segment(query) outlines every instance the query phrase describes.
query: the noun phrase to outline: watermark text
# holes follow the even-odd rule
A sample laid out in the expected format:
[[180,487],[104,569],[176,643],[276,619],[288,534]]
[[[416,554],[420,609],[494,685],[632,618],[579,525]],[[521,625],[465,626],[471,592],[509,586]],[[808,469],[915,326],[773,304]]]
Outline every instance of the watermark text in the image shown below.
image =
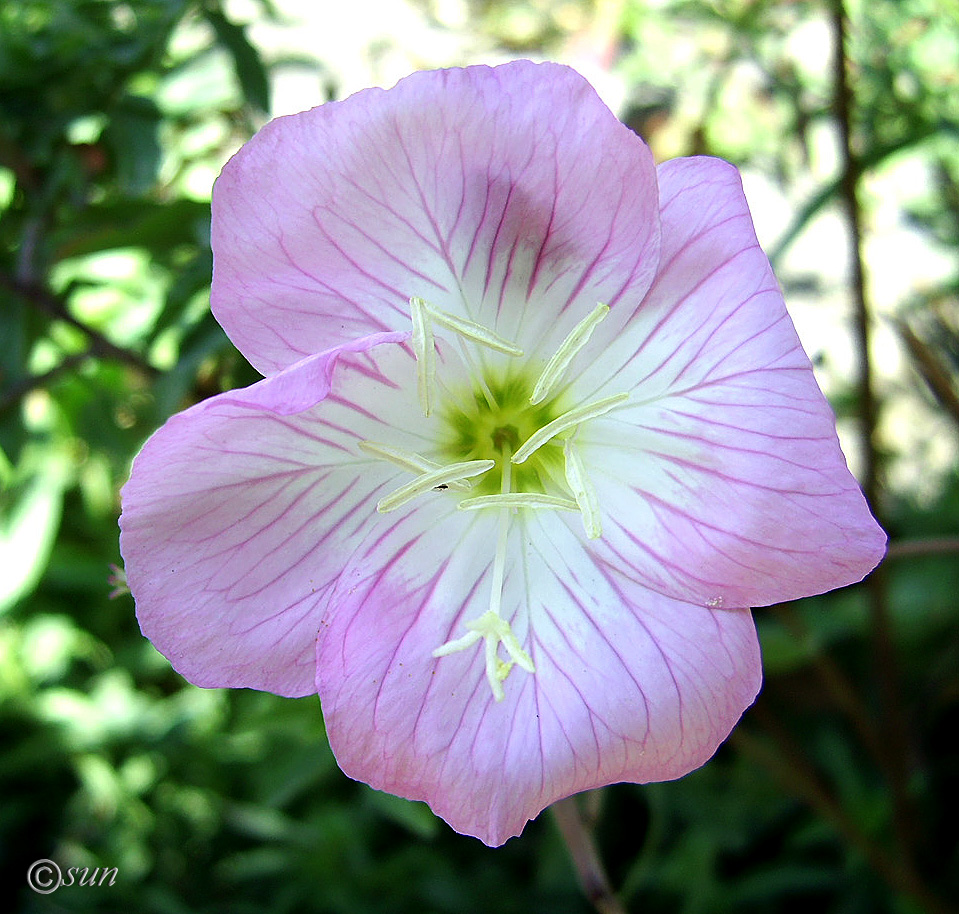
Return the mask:
[[35,892],[42,894],[51,894],[61,887],[74,885],[91,886],[113,885],[118,872],[117,867],[70,867],[63,871],[55,861],[48,859],[40,859],[31,864],[27,872],[27,884]]

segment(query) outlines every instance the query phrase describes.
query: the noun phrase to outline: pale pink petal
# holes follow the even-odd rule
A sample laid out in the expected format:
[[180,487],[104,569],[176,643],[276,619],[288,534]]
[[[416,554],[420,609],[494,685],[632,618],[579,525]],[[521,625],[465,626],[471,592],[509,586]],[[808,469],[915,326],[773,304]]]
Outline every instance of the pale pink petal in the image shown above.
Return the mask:
[[510,339],[535,339],[569,309],[574,324],[599,302],[641,299],[652,278],[658,258],[658,211],[655,171],[648,147],[615,119],[583,78],[565,66],[517,61],[493,69],[484,67],[415,73],[387,92],[375,89],[267,124],[223,169],[213,196],[213,312],[239,349],[261,372],[270,373],[310,354],[375,331],[409,329],[409,297],[420,296],[437,308],[472,319]]
[[717,159],[685,159],[659,166],[664,251],[659,275],[625,334],[583,380],[606,394],[629,391],[628,407],[585,426],[577,440],[593,477],[603,511],[603,539],[594,546],[607,561],[626,563],[634,579],[662,593],[715,606],[757,606],[826,591],[860,580],[883,556],[885,536],[874,520],[840,450],[832,411],[819,389],[766,258],[758,245],[736,170]]
[[121,549],[143,632],[186,678],[202,686],[254,687],[288,695],[302,695],[314,691],[314,642],[329,590],[373,517],[378,497],[411,477],[401,469],[363,454],[356,445],[361,439],[384,441],[418,452],[431,443],[416,405],[415,364],[403,333],[363,339],[341,349],[314,356],[249,388],[218,395],[170,419],[145,445],[122,492]]
[[600,563],[582,547],[577,520],[546,512],[513,518],[501,611],[536,664],[534,675],[515,667],[504,684],[505,700],[495,703],[485,677],[482,645],[435,659],[431,649],[465,633],[465,624],[488,609],[496,525],[495,513],[463,519],[435,504],[383,525],[355,554],[336,589],[318,639],[317,683],[331,745],[344,772],[377,788],[426,802],[455,829],[496,846],[517,833],[547,805],[572,793],[616,781],[650,782],[678,777],[706,762],[756,695],[760,684],[760,655],[752,621],[747,610],[715,610],[674,600],[636,585],[616,569]]

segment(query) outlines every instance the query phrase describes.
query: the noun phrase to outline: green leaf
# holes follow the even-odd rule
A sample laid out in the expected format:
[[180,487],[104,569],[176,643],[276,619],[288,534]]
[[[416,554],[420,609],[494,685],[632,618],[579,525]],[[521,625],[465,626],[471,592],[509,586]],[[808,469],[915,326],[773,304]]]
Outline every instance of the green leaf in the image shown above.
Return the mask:
[[4,571],[0,576],[0,612],[3,612],[34,589],[46,566],[59,528],[68,473],[64,462],[53,455],[49,455],[21,488],[8,491],[0,505],[0,552],[0,566]]
[[116,165],[117,179],[123,191],[132,196],[139,196],[154,188],[161,159],[161,151],[159,143],[159,126],[162,115],[155,102],[145,97],[129,95],[123,98],[113,112],[108,125],[102,135],[102,140],[112,152]]
[[154,340],[165,330],[178,323],[187,307],[200,291],[209,287],[212,273],[212,251],[208,246],[199,249],[189,262],[183,265],[169,287],[163,307],[149,336]]
[[233,60],[235,70],[245,98],[250,105],[266,114],[270,109],[270,97],[269,84],[266,71],[258,51],[249,41],[245,33],[245,28],[229,21],[219,10],[206,10],[205,14],[216,34],[218,41],[230,54]]
[[127,247],[140,247],[148,249],[153,256],[169,252],[175,246],[186,243],[195,243],[199,233],[196,229],[201,225],[205,234],[210,211],[208,202],[182,198],[166,203],[156,203],[140,200],[125,200],[115,203],[90,206],[70,226],[69,235],[66,231],[57,236],[56,259]]
[[409,801],[401,797],[371,789],[364,792],[364,797],[379,814],[422,840],[434,839],[439,829],[439,821],[425,803]]

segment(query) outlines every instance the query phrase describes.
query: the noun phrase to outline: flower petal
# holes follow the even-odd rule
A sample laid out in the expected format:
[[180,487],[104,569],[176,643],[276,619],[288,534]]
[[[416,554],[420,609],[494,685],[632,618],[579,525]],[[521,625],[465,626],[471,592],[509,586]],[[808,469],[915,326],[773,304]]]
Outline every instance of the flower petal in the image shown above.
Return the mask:
[[467,623],[487,611],[497,512],[445,514],[439,504],[424,504],[413,514],[392,522],[356,551],[330,602],[336,608],[323,621],[317,647],[317,682],[331,745],[344,772],[382,790],[425,801],[454,828],[496,846],[517,833],[548,804],[573,793],[616,781],[649,782],[679,777],[706,761],[754,698],[760,685],[760,657],[754,626],[747,610],[717,610],[679,602],[641,587],[615,569],[597,562],[581,544],[576,520],[570,525],[559,514],[530,511],[513,518],[501,610],[535,664],[535,674],[515,668],[504,683],[505,699],[496,703],[486,680],[482,645],[435,659],[430,651],[465,632]]
[[757,606],[817,593],[860,580],[884,555],[885,536],[874,520],[840,450],[832,411],[819,389],[764,253],[759,249],[736,169],[716,159],[685,159],[659,166],[664,251],[660,273],[625,336],[610,351],[604,367],[594,366],[584,397],[628,389],[630,402],[614,414],[584,426],[577,442],[596,487],[605,536],[595,546],[607,562],[626,562],[636,580],[663,593],[713,606]]
[[444,312],[478,323],[512,340],[552,330],[562,312],[571,307],[569,329],[600,301],[612,304],[624,297],[641,299],[654,274],[658,255],[658,210],[655,171],[648,147],[615,119],[583,78],[564,66],[517,61],[498,66],[415,73],[388,91],[372,89],[266,125],[228,164],[214,187],[212,237],[215,259],[212,304],[216,317],[245,356],[263,373],[274,372],[306,355],[376,331],[410,327],[409,297],[417,295]]
[[291,696],[314,692],[314,641],[330,588],[373,517],[378,496],[410,474],[360,451],[359,440],[385,440],[412,451],[422,451],[430,441],[416,403],[414,362],[404,334],[382,334],[308,359],[251,387],[213,397],[170,419],[145,445],[122,492],[121,547],[142,630],[186,678],[199,685],[260,688]]

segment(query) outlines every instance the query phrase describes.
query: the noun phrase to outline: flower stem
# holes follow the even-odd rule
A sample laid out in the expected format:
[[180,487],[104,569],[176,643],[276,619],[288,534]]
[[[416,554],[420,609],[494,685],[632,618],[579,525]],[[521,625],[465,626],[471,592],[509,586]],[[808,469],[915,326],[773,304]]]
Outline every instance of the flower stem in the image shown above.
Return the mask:
[[578,804],[578,796],[572,796],[557,802],[550,809],[568,850],[584,894],[595,910],[601,914],[626,914],[625,909],[612,890],[607,874],[600,858],[592,832],[586,826]]

